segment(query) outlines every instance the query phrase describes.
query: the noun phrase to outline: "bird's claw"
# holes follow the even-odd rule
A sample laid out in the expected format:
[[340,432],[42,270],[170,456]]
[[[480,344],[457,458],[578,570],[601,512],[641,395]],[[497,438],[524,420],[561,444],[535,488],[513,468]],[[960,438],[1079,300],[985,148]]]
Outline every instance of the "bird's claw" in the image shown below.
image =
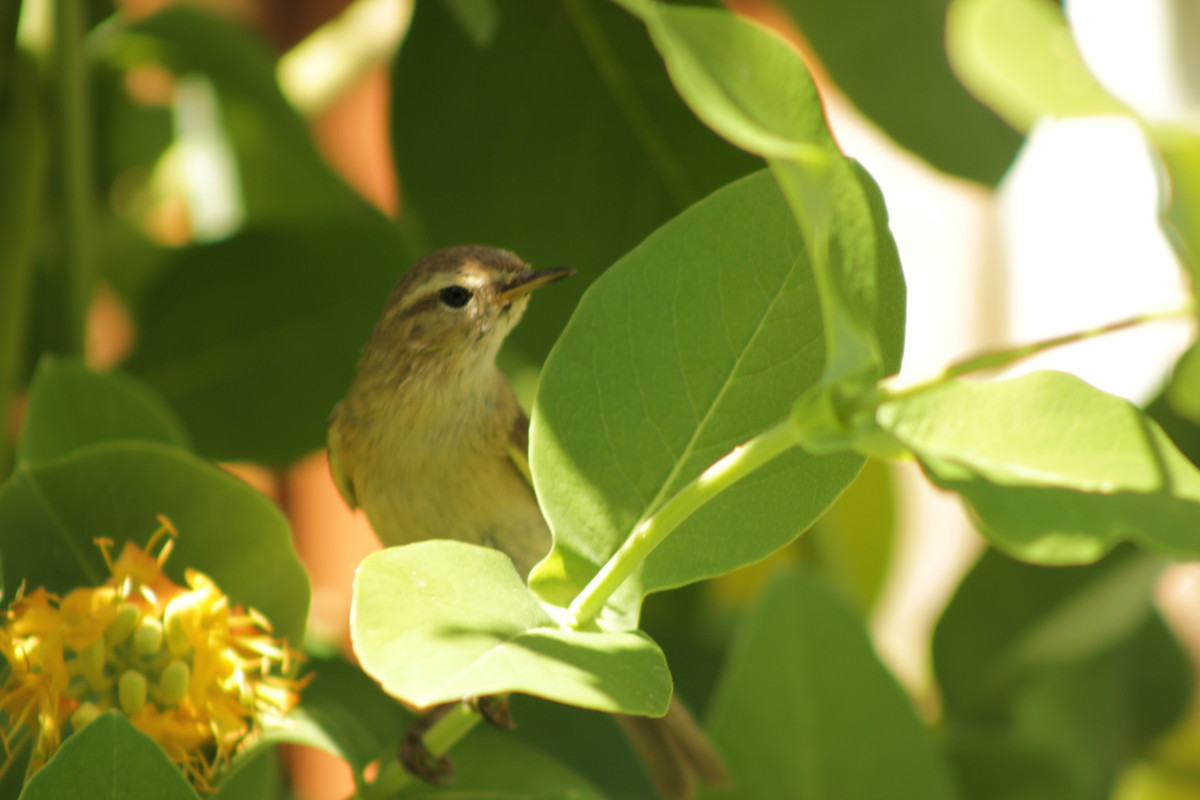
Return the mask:
[[439,709],[421,718],[407,731],[401,742],[398,755],[400,763],[414,776],[427,783],[439,786],[445,786],[453,782],[455,775],[455,766],[449,756],[433,754],[424,743],[423,736],[437,719],[444,714],[444,709]]
[[487,722],[498,729],[505,730],[513,730],[516,726],[512,713],[508,695],[491,695],[489,696],[473,697],[466,700],[467,704]]

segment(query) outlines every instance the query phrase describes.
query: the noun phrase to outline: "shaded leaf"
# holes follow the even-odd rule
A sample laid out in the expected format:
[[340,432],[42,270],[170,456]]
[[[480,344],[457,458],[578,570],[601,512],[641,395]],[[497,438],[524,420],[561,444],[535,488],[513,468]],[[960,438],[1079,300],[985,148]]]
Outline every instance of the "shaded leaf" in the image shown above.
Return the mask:
[[423,250],[475,241],[514,250],[535,266],[570,265],[581,272],[558,291],[558,303],[536,302],[512,337],[517,347],[540,361],[591,278],[639,242],[658,225],[723,184],[761,166],[761,162],[724,143],[695,120],[673,89],[640,24],[611,3],[588,0],[548,3],[541,0],[507,0],[493,5],[499,16],[494,36],[477,47],[443,3],[417,3],[411,30],[395,64],[392,96],[394,149],[406,204],[403,223],[419,232]]
[[355,651],[365,671],[381,683],[388,693],[418,708],[469,697],[517,691],[561,702],[604,711],[659,716],[665,713],[671,693],[671,681],[662,652],[641,632],[616,633],[576,631],[559,627],[521,580],[508,557],[498,551],[454,541],[436,540],[386,550],[365,558],[356,575],[351,627]]
[[388,221],[330,217],[319,223],[248,231],[222,243],[183,250],[149,291],[137,318],[142,337],[125,367],[159,392],[179,415],[201,454],[225,460],[252,460],[282,465],[324,445],[326,418],[351,381],[359,353],[391,287],[408,264],[397,231]]
[[1004,800],[1015,797],[1099,800],[1109,797],[1117,775],[1185,712],[1192,679],[1186,655],[1152,607],[1152,593],[1160,560],[1125,546],[1098,563],[1084,567],[1047,568],[1021,564],[989,550],[964,580],[937,627],[934,640],[934,662],[944,698],[950,748],[963,784],[973,799]]
[[1132,540],[1149,549],[1179,558],[1200,554],[1200,474],[1153,421],[1130,403],[1095,389],[1072,375],[1037,371],[1021,378],[984,384],[954,382],[880,405],[877,422],[917,457],[927,475],[940,487],[959,493],[976,514],[984,532],[1000,548],[1026,560],[1056,564],[1092,562],[1121,540]]
[[74,361],[45,357],[40,364],[31,386],[27,410],[18,447],[18,457],[30,463],[49,460],[89,445],[107,441],[128,440],[150,441],[170,445],[187,446],[183,432],[161,400],[135,381],[115,373],[103,374],[91,371]]
[[876,800],[883,797],[919,800],[948,800],[956,796],[930,736],[917,717],[906,695],[880,662],[857,613],[819,580],[796,572],[783,575],[772,584],[757,609],[743,621],[709,716],[713,738],[727,759],[737,788],[731,791],[708,791],[703,797],[771,798],[831,797],[841,800]]
[[406,791],[404,797],[455,800],[469,797],[500,798],[507,800],[604,800],[605,796],[589,782],[568,766],[548,756],[541,750],[498,731],[479,729],[454,748],[453,754],[456,771],[453,786],[441,787],[419,784]]
[[29,780],[20,796],[21,800],[127,800],[152,797],[163,800],[197,800],[198,796],[188,784],[179,768],[171,762],[161,748],[149,737],[135,728],[122,713],[112,711],[98,717],[81,731],[69,737],[51,760]]
[[156,515],[166,515],[180,532],[165,571],[182,586],[187,566],[209,575],[234,602],[256,608],[270,619],[276,635],[287,639],[294,646],[302,643],[310,593],[307,576],[292,548],[288,522],[269,500],[240,480],[173,447],[153,443],[123,442],[100,444],[47,464],[21,466],[0,493],[0,550],[5,589],[11,593],[23,580],[30,589],[42,586],[59,594],[84,585],[98,585],[110,576],[95,538],[112,539],[117,554],[126,540],[144,545],[157,526]]
[[1021,137],[967,92],[952,72],[945,50],[944,21],[949,0],[781,0],[780,7],[792,18],[836,84],[861,112],[897,142],[940,170],[990,185],[998,183],[1011,163],[1021,143]]
[[988,550],[963,581],[937,624],[933,647],[934,664],[949,717],[984,718],[996,715],[1007,694],[1027,676],[1089,659],[1130,637],[1153,611],[1152,590],[1164,563],[1159,559],[1124,546],[1098,563],[1082,568],[1042,569],[1018,562]]

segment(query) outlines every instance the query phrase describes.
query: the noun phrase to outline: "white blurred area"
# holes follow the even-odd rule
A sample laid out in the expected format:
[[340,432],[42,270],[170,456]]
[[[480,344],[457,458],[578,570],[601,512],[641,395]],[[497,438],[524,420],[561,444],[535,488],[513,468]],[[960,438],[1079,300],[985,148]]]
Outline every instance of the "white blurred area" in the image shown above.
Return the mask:
[[[1157,213],[1165,195],[1154,156],[1137,125],[1127,119],[1097,118],[1039,122],[998,192],[942,175],[891,143],[835,93],[824,89],[831,126],[844,151],[864,163],[883,190],[908,284],[907,343],[902,373],[913,378],[929,376],[962,356],[1087,329],[1133,316],[1180,309],[1188,299],[1183,273],[1158,227]],[[894,571],[873,625],[878,650],[903,680],[925,698],[930,682],[928,645],[933,623],[982,544],[956,499],[933,488],[911,463],[896,469],[903,518]],[[1067,3],[1072,18],[1081,24],[1087,61],[1102,79],[1118,76],[1111,88],[1133,107],[1153,109],[1161,116],[1196,94],[1175,74],[1189,57],[1200,64],[1200,46],[1191,54],[1173,44],[1188,40],[1177,28],[1178,20],[1190,19],[1191,42],[1200,41],[1200,0],[1139,0],[1080,0]],[[1194,334],[1188,321],[1176,319],[1086,341],[1040,355],[1008,373],[1044,368],[1072,372],[1098,387],[1140,403],[1153,396]]]

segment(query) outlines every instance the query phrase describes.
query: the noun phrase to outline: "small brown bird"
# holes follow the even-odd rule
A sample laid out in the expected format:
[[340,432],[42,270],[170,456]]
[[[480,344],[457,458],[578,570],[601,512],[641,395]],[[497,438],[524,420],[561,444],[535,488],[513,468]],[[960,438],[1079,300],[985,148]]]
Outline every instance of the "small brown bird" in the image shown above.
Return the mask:
[[[393,546],[429,539],[453,539],[495,547],[510,556],[523,578],[550,549],[552,538],[530,485],[527,460],[528,422],[494,360],[502,342],[522,317],[531,291],[573,273],[565,268],[533,270],[513,253],[484,246],[458,246],[434,252],[418,261],[394,288],[361,356],[353,383],[331,416],[328,435],[330,470],[348,506],[362,509],[383,544]],[[691,797],[696,774],[719,786],[729,782],[721,760],[684,707],[674,700],[665,718],[619,717],[661,794],[670,799]]]

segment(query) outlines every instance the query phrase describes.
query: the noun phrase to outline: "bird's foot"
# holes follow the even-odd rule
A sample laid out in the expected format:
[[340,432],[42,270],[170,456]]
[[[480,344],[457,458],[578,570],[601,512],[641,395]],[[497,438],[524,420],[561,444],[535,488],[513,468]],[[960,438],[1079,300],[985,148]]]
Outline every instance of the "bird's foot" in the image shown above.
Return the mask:
[[513,730],[516,726],[512,713],[508,695],[493,695],[468,698],[465,702],[487,722],[498,729],[505,730]]
[[451,706],[447,704],[424,715],[407,731],[400,745],[398,756],[400,762],[408,772],[423,781],[433,785],[443,786],[451,784],[455,776],[455,767],[449,756],[433,754],[424,743],[423,737],[436,721],[446,713]]

